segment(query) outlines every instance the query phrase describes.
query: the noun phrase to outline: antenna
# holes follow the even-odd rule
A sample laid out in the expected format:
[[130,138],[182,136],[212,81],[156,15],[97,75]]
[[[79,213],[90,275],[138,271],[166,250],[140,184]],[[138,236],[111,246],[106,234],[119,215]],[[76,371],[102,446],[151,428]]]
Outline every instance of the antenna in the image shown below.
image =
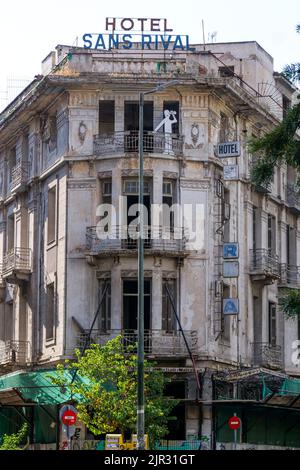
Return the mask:
[[215,32],[208,33],[208,39],[211,43],[216,42],[216,38],[218,33],[218,31],[213,31]]
[[202,18],[202,27],[203,39],[203,43],[204,51],[206,50],[205,35],[204,25],[204,21]]

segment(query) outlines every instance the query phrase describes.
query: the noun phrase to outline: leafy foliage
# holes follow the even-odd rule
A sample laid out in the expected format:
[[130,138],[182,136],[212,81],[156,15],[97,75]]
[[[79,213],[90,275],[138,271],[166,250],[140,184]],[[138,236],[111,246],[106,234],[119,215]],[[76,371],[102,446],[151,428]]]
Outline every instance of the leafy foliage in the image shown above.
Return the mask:
[[282,298],[280,298],[279,302],[281,309],[287,318],[296,318],[300,317],[300,291],[296,289],[286,289],[283,294]]
[[295,140],[296,133],[300,126],[300,103],[298,103],[288,111],[287,115],[279,125],[263,137],[259,139],[252,139],[249,144],[249,148],[250,152],[259,156],[260,157],[253,170],[251,175],[253,183],[257,185],[264,185],[269,183],[273,174],[275,166],[284,161],[294,167],[300,167],[300,141]]
[[[57,385],[67,388],[73,395],[78,394],[82,397],[82,401],[76,405],[79,419],[96,435],[118,431],[122,433],[128,430],[136,432],[137,374],[137,357],[134,351],[134,347],[124,347],[124,340],[121,335],[102,346],[93,344],[81,357],[80,351],[76,350],[77,359],[74,364],[67,361],[65,365],[61,364],[57,366],[58,376],[54,381]],[[167,426],[171,410],[179,401],[163,396],[166,379],[161,371],[153,369],[153,365],[145,360],[145,428],[152,442],[164,436],[168,431]],[[77,370],[78,375],[88,380],[84,382],[75,380],[67,384],[64,372],[66,367],[70,370]]]
[[27,423],[24,423],[21,428],[17,433],[10,435],[4,434],[0,448],[0,450],[22,450],[20,446],[23,440],[24,440],[28,433],[28,427]]
[[[269,184],[273,175],[275,167],[285,161],[288,165],[300,169],[300,141],[295,138],[297,130],[300,128],[300,103],[298,103],[288,110],[287,114],[278,126],[261,138],[254,138],[249,143],[249,149],[252,154],[256,154],[259,158],[253,169],[250,177],[255,186],[265,186]],[[300,63],[296,63],[285,66],[283,73],[290,81],[297,82],[300,78]],[[297,25],[296,31],[300,33],[300,25]],[[297,98],[300,99],[300,94]]]
[[[284,67],[283,73],[286,77],[288,79],[293,82],[295,82],[300,81],[300,63],[292,63],[294,64],[290,64]],[[300,33],[300,25],[299,23],[296,27],[296,32],[299,33]]]

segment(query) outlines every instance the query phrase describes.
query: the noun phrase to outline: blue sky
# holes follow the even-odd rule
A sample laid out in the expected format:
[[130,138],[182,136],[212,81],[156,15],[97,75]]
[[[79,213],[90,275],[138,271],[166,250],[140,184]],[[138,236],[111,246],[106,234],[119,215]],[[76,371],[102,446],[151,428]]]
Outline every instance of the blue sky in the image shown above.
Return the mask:
[[255,40],[274,57],[275,67],[279,72],[286,63],[300,61],[300,34],[295,33],[295,26],[300,20],[300,0],[252,0],[248,2],[239,0],[213,0],[209,1],[193,0],[151,0],[147,2],[132,0],[116,0],[109,2],[97,0],[52,0],[48,2],[33,0],[4,0],[1,4],[0,31],[0,55],[1,59],[0,78],[0,92],[6,89],[7,78],[30,78],[39,73],[41,60],[58,44],[73,44],[77,36],[81,38],[84,33],[93,32],[105,32],[105,17],[143,17],[166,18],[176,34],[190,34],[191,42],[202,42],[202,18],[205,24],[206,40],[209,33],[217,31],[216,42]]

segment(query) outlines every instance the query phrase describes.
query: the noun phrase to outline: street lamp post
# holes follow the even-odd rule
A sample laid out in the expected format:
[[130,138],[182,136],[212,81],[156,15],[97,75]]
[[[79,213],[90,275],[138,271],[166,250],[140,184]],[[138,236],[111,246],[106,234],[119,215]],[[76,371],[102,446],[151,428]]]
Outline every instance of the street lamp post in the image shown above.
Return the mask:
[[145,427],[144,385],[144,236],[145,232],[144,221],[144,152],[143,144],[144,124],[144,96],[162,90],[166,88],[181,83],[177,80],[173,80],[165,84],[159,85],[153,89],[144,92],[140,92],[139,97],[139,183],[139,213],[140,227],[138,243],[138,342],[137,375],[137,450],[144,450],[145,445],[144,441]]

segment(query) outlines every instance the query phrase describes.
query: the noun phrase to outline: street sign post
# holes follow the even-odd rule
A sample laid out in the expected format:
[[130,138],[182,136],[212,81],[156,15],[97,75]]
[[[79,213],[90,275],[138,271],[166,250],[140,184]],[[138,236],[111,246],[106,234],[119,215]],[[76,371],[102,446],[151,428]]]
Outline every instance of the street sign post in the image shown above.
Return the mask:
[[239,417],[235,416],[237,415],[235,413],[234,416],[229,419],[228,424],[230,428],[230,429],[234,431],[234,450],[236,450],[237,446],[237,430],[240,429],[241,425],[241,421]]
[[223,299],[223,315],[238,315],[239,313],[239,299],[237,298],[231,298],[229,299]]
[[238,243],[225,243],[223,246],[223,258],[226,259],[238,259],[239,257],[239,247]]
[[62,415],[62,421],[65,426],[72,426],[76,423],[77,415],[74,411],[70,410],[66,410]]

